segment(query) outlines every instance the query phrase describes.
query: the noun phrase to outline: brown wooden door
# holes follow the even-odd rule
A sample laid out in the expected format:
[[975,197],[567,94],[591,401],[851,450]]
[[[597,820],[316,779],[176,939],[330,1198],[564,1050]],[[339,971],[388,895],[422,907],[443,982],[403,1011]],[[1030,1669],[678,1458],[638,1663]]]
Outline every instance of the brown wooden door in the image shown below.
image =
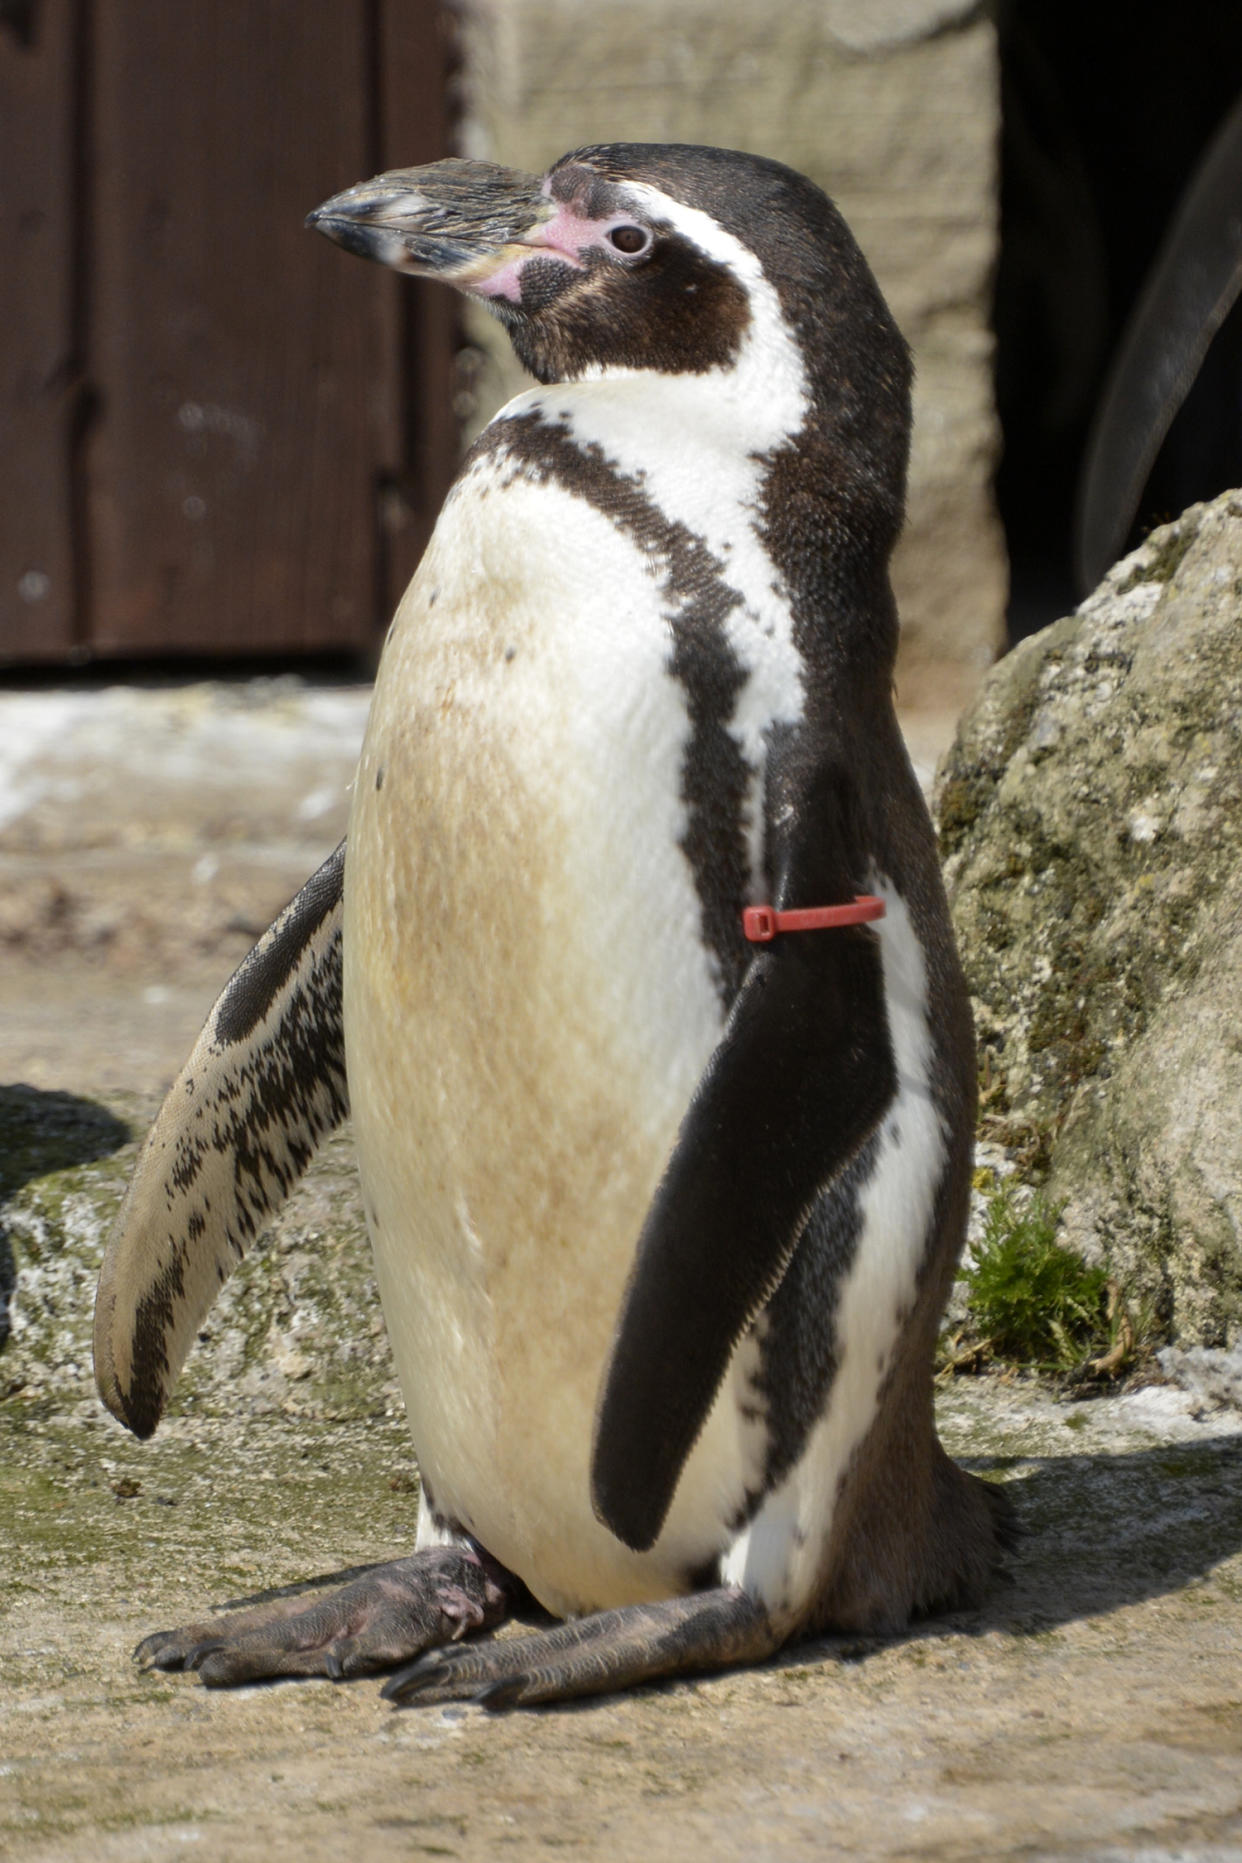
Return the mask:
[[329,194],[379,168],[434,159],[446,151],[445,38],[435,4],[387,0],[29,0],[25,20],[0,31],[0,314],[6,334],[0,386],[0,659],[14,660],[364,650],[374,642],[424,540],[452,470],[452,304],[350,259],[302,228],[306,211]]
[[13,659],[66,658],[75,640],[75,559],[72,538],[71,458],[74,424],[80,400],[74,329],[74,229],[67,211],[74,182],[74,65],[68,0],[43,7],[36,36],[32,8],[6,15],[0,27],[0,655]]

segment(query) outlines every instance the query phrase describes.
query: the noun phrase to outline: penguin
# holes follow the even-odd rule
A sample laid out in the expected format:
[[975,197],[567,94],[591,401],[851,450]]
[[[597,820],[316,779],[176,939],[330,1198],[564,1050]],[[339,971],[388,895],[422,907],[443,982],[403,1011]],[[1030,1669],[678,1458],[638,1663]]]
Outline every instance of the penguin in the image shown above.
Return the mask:
[[[283,1597],[146,1638],[138,1660],[224,1686],[271,1675],[392,1673],[383,1694],[399,1704],[476,1700],[495,1708],[560,1700],[755,1661],[815,1632],[895,1633],[916,1616],[980,1601],[1013,1532],[1006,1498],[950,1461],[935,1434],[933,1344],[965,1232],[975,1106],[973,1029],[928,818],[891,703],[898,623],[887,566],[903,515],[910,422],[908,352],[859,250],[831,201],[805,177],[759,156],[710,148],[620,144],[575,150],[540,177],[463,159],[383,175],[329,199],[309,223],[350,252],[453,285],[496,313],[537,385],[508,402],[468,452],[384,645],[345,840],[228,983],[148,1139],[106,1253],[96,1309],[96,1376],[104,1402],[141,1437],[152,1432],[210,1299],[349,1106],[378,1281],[422,1482],[415,1550],[325,1595]],[[521,1637],[484,1636],[532,1599],[560,1622]]]

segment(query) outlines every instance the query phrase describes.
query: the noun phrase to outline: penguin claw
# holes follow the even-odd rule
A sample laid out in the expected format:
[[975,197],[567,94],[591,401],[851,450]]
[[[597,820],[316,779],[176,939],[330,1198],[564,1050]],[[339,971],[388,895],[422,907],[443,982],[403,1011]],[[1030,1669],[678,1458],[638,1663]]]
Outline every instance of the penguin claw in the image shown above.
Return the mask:
[[451,1673],[451,1663],[437,1652],[419,1658],[396,1672],[381,1688],[381,1698],[404,1706],[422,1691],[438,1685],[447,1679]]
[[523,1645],[540,1641],[537,1637],[528,1637],[516,1644],[488,1644],[467,1650],[457,1649],[430,1653],[392,1676],[381,1690],[381,1697],[400,1707],[441,1704],[462,1699],[498,1712],[520,1704],[532,1679],[526,1667],[512,1674],[493,1674],[496,1664],[512,1654],[514,1647],[524,1656]]
[[171,1670],[184,1667],[184,1657],[176,1631],[162,1630],[150,1634],[137,1645],[133,1652],[133,1658],[142,1670]]

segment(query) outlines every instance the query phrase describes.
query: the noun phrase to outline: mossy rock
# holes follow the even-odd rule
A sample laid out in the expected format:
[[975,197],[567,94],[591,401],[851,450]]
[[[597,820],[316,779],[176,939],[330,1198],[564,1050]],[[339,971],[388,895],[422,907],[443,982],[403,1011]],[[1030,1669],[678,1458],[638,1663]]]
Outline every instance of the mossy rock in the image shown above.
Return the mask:
[[1232,1035],[1242,974],[1242,494],[1232,492],[1155,533],[1071,616],[1024,643],[996,668],[964,722],[940,776],[939,804],[947,883],[976,1011],[983,1065],[985,1130],[1022,1129],[1064,1213],[1064,1237],[1158,1311],[1167,1334],[1179,1344],[1224,1345],[1242,1330],[1242,1112],[1242,1053]]
[[[169,1414],[282,1414],[312,1420],[355,1420],[382,1415],[399,1407],[354,1169],[351,1136],[345,1130],[327,1143],[286,1207],[222,1291],[182,1374]],[[154,1105],[131,1100],[104,1104],[20,1086],[0,1088],[0,1397],[6,1403],[39,1414],[95,1406],[91,1338],[95,1286],[107,1238]]]

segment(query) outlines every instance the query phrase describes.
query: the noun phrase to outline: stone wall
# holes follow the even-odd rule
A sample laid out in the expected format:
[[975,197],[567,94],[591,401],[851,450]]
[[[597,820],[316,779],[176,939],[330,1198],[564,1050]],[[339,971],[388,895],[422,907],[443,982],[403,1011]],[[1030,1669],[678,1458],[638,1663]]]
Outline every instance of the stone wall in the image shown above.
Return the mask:
[[[909,518],[894,570],[904,626],[899,695],[906,706],[957,705],[971,692],[1001,646],[1006,586],[1004,547],[990,489],[999,443],[992,395],[991,278],[997,243],[998,66],[993,26],[972,0],[777,0],[762,8],[716,0],[471,0],[464,25],[465,153],[538,171],[576,145],[607,140],[704,142],[753,150],[805,171],[831,194],[848,218],[916,355],[915,425]],[[478,364],[469,397],[476,426],[525,382],[498,327],[481,313],[471,323]]]

